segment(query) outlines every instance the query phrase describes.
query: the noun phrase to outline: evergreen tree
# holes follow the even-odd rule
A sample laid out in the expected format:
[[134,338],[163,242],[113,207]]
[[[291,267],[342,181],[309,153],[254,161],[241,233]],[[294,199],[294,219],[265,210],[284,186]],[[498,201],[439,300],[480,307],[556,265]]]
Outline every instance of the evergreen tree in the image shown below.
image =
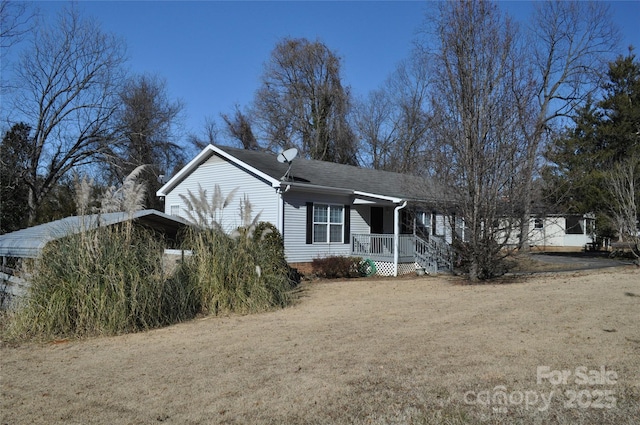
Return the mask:
[[28,165],[31,131],[31,127],[24,123],[18,123],[13,126],[4,136],[0,145],[0,235],[26,227],[28,223],[28,194],[29,188],[26,182],[25,177],[28,172]]
[[623,160],[640,156],[640,64],[631,50],[627,57],[620,56],[609,65],[606,81],[602,85],[602,99],[596,102],[589,101],[585,106],[578,110],[572,127],[568,127],[550,146],[546,153],[546,158],[551,164],[544,169],[543,176],[547,186],[548,202],[567,211],[577,213],[594,212],[599,215],[601,233],[610,226],[611,210],[614,199],[610,186],[609,177],[611,170]]

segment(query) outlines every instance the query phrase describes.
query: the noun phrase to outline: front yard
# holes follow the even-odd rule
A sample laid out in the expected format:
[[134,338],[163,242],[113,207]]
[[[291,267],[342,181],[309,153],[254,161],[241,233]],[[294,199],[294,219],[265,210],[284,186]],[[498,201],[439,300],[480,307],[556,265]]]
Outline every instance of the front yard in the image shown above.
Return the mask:
[[454,277],[435,278],[363,279],[306,283],[293,307],[264,314],[207,318],[144,333],[79,341],[59,341],[41,345],[3,346],[1,356],[1,424],[208,424],[213,423],[244,424],[380,424],[547,423],[640,424],[640,274],[637,268],[618,268],[587,272],[550,273],[498,285],[464,286]]

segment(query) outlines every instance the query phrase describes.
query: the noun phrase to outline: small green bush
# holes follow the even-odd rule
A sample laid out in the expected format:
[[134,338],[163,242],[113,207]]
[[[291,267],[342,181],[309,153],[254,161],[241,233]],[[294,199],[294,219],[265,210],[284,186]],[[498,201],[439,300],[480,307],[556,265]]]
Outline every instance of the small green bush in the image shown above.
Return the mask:
[[151,232],[136,227],[130,222],[121,225],[105,227],[64,238],[47,244],[36,264],[25,305],[16,312],[11,331],[21,338],[34,338],[77,337],[99,335],[110,335],[137,331],[162,326],[192,317],[195,313],[192,296],[189,289],[176,279],[166,275],[163,268],[163,245]]
[[361,257],[341,256],[327,256],[329,257],[317,258],[312,261],[312,270],[317,276],[325,278],[351,278],[364,276],[363,262]]

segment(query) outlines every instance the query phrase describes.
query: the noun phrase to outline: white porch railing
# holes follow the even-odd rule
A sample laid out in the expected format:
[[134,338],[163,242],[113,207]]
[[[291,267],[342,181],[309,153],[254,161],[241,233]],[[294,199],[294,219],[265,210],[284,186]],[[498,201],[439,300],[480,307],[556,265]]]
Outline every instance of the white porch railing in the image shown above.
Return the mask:
[[430,273],[438,273],[439,270],[452,270],[452,252],[451,247],[443,238],[436,236],[430,236],[428,240],[425,240],[418,237],[415,238],[415,260],[420,266],[424,268]]
[[[445,241],[433,236],[428,242],[416,236],[403,234],[405,235],[399,235],[398,254],[398,263],[418,263],[430,272],[436,272],[440,269],[451,269],[451,251],[449,246]],[[394,234],[353,234],[351,240],[351,251],[352,255],[370,259],[376,261],[394,262]]]
[[[353,234],[351,241],[351,249],[352,255],[379,261],[393,261],[394,255],[394,234]],[[413,235],[399,235],[399,249],[398,253],[400,262],[413,261],[414,254],[413,251]]]

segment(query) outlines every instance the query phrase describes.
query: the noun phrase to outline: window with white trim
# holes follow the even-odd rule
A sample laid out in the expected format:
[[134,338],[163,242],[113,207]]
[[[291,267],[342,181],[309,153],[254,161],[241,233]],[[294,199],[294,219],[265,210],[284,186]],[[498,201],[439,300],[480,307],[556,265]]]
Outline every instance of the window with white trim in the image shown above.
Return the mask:
[[180,214],[180,205],[178,204],[172,204],[170,207],[170,215],[175,216],[179,216]]
[[343,243],[344,231],[344,205],[322,204],[313,204],[313,243]]

